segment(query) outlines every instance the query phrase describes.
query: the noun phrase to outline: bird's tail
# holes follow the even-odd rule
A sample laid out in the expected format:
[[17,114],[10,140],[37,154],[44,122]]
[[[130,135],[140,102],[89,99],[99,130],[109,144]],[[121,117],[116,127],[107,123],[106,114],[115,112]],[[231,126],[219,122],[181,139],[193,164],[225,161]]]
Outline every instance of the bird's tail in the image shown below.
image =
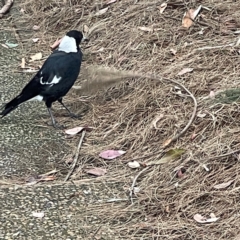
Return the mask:
[[0,112],[0,116],[1,114],[3,118],[5,116],[8,114],[16,108],[22,103],[27,100],[21,93],[20,95],[19,95],[4,106],[2,112]]

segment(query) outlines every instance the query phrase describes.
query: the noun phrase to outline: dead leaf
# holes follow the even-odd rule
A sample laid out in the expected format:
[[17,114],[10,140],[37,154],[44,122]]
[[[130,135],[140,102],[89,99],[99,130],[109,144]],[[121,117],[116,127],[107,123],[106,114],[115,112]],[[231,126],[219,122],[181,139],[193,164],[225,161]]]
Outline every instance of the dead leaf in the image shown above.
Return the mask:
[[172,139],[170,139],[166,140],[163,144],[163,147],[165,147],[169,145],[172,141]]
[[34,25],[32,29],[36,31],[40,29],[40,26],[36,25]]
[[193,21],[199,13],[202,7],[201,5],[196,9],[189,9],[184,15],[182,21],[182,26],[186,28],[188,28],[192,26],[193,25]]
[[3,47],[9,49],[9,47],[7,45],[3,44],[1,44]]
[[142,26],[144,27],[138,27],[138,29],[146,32],[153,32],[153,27],[148,27]]
[[41,177],[48,176],[55,173],[59,172],[59,170],[55,169],[52,170],[46,173],[38,175]]
[[140,192],[140,188],[138,187],[134,187],[133,190],[134,195],[135,194]]
[[30,56],[31,60],[29,60],[29,62],[33,62],[33,61],[42,59],[42,53],[40,52],[41,53],[37,53],[34,55]]
[[68,157],[65,161],[66,164],[71,164],[72,163],[74,159],[72,157]]
[[161,4],[160,7],[157,8],[159,9],[161,14],[163,13],[167,6],[167,3],[165,2]]
[[128,162],[128,166],[131,168],[136,169],[134,168],[139,168],[140,166],[139,162],[135,161],[130,161],[132,162]]
[[172,48],[170,50],[170,52],[174,55],[176,55],[177,52],[178,51]]
[[91,127],[85,126],[81,127],[80,125],[80,127],[76,127],[71,129],[65,130],[65,133],[69,135],[77,135],[75,134],[79,133],[84,130],[89,131],[93,130],[92,129]]
[[25,58],[22,58],[21,65],[20,67],[24,69],[25,68],[25,64],[26,64]]
[[42,182],[43,181],[52,181],[56,179],[56,176],[52,175],[48,176],[46,176],[40,177],[42,178],[38,180]]
[[158,128],[157,127],[157,122],[162,119],[163,119],[164,115],[162,114],[161,114],[157,116],[156,117],[152,122],[152,124],[155,129],[160,129]]
[[214,91],[210,91],[209,97],[213,99],[215,98],[215,92]]
[[202,164],[202,166],[207,172],[211,170],[208,168],[206,164]]
[[88,34],[89,32],[89,27],[86,25],[84,25],[83,28],[83,32],[84,34]]
[[108,11],[108,7],[104,8],[98,11],[95,15],[98,16],[102,15]]
[[39,41],[39,38],[34,38],[31,40],[35,43]]
[[211,213],[210,216],[212,218],[216,218],[216,215],[213,213]]
[[116,2],[118,0],[111,0],[107,2],[106,5],[108,5]]
[[33,185],[37,183],[38,183],[37,177],[38,178],[37,176],[29,176],[25,181],[27,182],[26,185]]
[[230,180],[230,181],[224,183],[218,184],[213,187],[216,189],[221,189],[226,188],[231,185],[234,180]]
[[203,118],[208,114],[199,112],[197,115],[197,117],[202,118]]
[[83,127],[76,127],[71,129],[65,130],[65,133],[70,135],[74,135],[80,132],[85,128]]
[[28,69],[22,71],[22,72],[27,73],[34,73],[38,71],[39,69],[28,68]]
[[179,75],[179,76],[183,75],[187,73],[189,73],[193,71],[193,68],[185,68],[181,70],[177,75]]
[[186,169],[182,167],[176,171],[177,178],[184,178],[187,176],[185,175]]
[[165,210],[168,214],[170,211],[169,205],[167,205],[165,209]]
[[43,218],[44,216],[44,212],[32,212],[32,216],[39,218]]
[[185,151],[184,149],[170,149],[170,150],[166,152],[166,153],[161,159],[154,161],[152,161],[145,164],[148,166],[153,165],[164,164],[162,163],[167,163],[180,157]]
[[86,173],[97,176],[102,176],[106,174],[107,172],[107,170],[102,168],[92,168],[94,169],[90,169],[86,171]]
[[196,138],[197,134],[195,132],[191,135],[190,139],[193,140]]
[[126,153],[126,151],[120,150],[107,150],[102,152],[98,155],[101,157],[101,158],[109,160],[114,159]]
[[217,221],[219,218],[215,217],[211,218],[213,217],[209,218],[207,218],[199,214],[195,214],[193,218],[195,218],[193,219],[199,223],[209,223]]

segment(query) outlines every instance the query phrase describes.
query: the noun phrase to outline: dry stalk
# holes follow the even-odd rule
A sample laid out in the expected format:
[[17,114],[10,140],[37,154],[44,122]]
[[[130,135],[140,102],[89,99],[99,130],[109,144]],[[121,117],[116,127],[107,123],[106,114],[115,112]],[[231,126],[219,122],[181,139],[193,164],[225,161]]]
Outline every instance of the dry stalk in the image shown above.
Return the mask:
[[80,149],[82,145],[83,140],[86,133],[86,130],[83,130],[79,143],[77,149],[74,159],[74,160],[72,164],[69,172],[66,177],[64,181],[65,182],[67,181],[73,172],[77,163],[79,157]]
[[7,0],[4,5],[0,10],[0,18],[2,18],[10,9],[13,4],[13,0]]

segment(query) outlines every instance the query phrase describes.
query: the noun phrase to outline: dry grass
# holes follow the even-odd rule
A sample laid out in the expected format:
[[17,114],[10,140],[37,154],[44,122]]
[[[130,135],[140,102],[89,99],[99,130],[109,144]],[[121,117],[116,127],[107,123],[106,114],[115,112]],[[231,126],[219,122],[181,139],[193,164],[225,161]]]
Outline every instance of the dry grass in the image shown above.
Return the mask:
[[[18,24],[33,23],[41,27],[39,32],[34,33],[35,37],[41,35],[44,40],[38,44],[47,45],[70,29],[82,29],[84,24],[94,29],[90,37],[90,42],[82,47],[86,57],[83,68],[91,67],[81,77],[93,82],[97,79],[100,85],[112,79],[117,79],[122,83],[89,98],[85,104],[92,107],[78,124],[92,126],[96,129],[87,135],[82,151],[81,164],[74,175],[74,179],[87,178],[83,169],[100,166],[108,168],[108,174],[102,179],[123,182],[123,189],[128,195],[128,189],[131,185],[132,179],[140,170],[130,170],[125,163],[132,159],[150,155],[141,162],[156,161],[161,155],[161,146],[168,139],[174,136],[185,127],[193,111],[193,103],[183,90],[180,96],[172,83],[157,81],[141,78],[129,78],[122,81],[121,77],[129,70],[141,73],[154,73],[160,76],[174,79],[184,84],[194,95],[198,102],[198,113],[205,114],[197,117],[187,132],[168,148],[182,148],[187,151],[181,158],[170,163],[152,167],[138,178],[137,183],[141,190],[136,196],[133,206],[126,203],[113,203],[111,207],[103,205],[93,209],[88,207],[89,213],[95,214],[115,232],[115,236],[122,239],[234,239],[239,233],[239,210],[240,206],[239,191],[239,154],[234,154],[219,158],[220,155],[239,149],[239,105],[235,102],[226,104],[207,98],[211,90],[215,92],[238,87],[240,74],[239,55],[239,46],[234,46],[208,49],[204,47],[213,47],[236,43],[238,35],[234,33],[240,26],[240,13],[238,1],[216,1],[205,0],[200,3],[210,10],[203,9],[202,15],[188,31],[181,28],[181,18],[188,8],[199,7],[197,1],[170,1],[164,14],[160,14],[158,8],[162,2],[123,0],[112,4],[106,13],[96,18],[95,13],[104,7],[103,1],[58,1],[54,0],[44,1],[28,0],[21,4],[25,12]],[[98,158],[98,153],[104,149],[124,149],[128,153],[118,161],[105,161]],[[194,214],[199,213],[208,216],[213,212],[220,219],[216,222],[206,225],[197,224],[193,219]],[[212,186],[234,179],[232,186],[218,191]],[[125,72],[106,71],[107,75],[90,66],[112,67]],[[181,165],[186,169],[185,178],[177,178],[174,169]],[[180,76],[176,74],[185,67],[194,68],[193,72]],[[142,26],[153,27],[154,32],[143,32],[137,28]],[[68,102],[80,97],[78,91],[73,90]],[[157,123],[157,130],[153,126],[152,121],[160,115],[164,115]],[[82,103],[75,100],[73,104],[76,109]],[[40,46],[31,46],[28,51],[33,51]],[[171,53],[171,49],[177,50],[176,56]],[[204,170],[203,163],[211,170]],[[71,141],[76,145],[77,139]],[[30,29],[32,25],[25,28]]]

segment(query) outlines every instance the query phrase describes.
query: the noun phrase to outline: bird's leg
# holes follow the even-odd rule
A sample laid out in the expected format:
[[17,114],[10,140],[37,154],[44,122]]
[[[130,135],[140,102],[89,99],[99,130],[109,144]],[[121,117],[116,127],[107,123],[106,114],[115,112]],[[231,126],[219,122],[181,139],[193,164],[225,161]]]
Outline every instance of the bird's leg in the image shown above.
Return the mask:
[[45,103],[48,110],[49,114],[51,118],[52,124],[54,127],[55,128],[63,129],[64,127],[56,122],[55,120],[51,109],[52,103],[51,101],[46,101]]
[[69,110],[69,107],[68,109],[62,101],[62,98],[59,98],[58,101],[63,107],[67,110],[71,117],[76,118],[78,118],[78,116]]
[[50,107],[47,107],[49,114],[51,118],[52,123],[54,128],[63,129],[64,129],[64,126],[57,123],[54,118]]
[[54,118],[50,107],[47,107],[49,114],[50,115],[53,126],[56,128],[56,122]]

